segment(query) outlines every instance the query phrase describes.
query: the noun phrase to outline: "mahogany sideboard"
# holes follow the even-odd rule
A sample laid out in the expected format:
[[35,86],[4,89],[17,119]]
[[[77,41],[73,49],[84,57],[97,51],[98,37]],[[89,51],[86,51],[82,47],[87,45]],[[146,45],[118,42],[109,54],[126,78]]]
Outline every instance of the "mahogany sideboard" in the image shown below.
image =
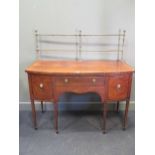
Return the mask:
[[67,61],[63,60],[61,61],[55,60],[37,60],[25,70],[28,74],[29,88],[31,102],[33,123],[34,123],[34,128],[37,129],[37,123],[35,105],[34,101],[36,100],[41,101],[42,107],[44,101],[52,101],[54,108],[54,125],[57,134],[58,132],[58,99],[61,94],[66,92],[83,93],[92,92],[96,93],[100,96],[101,102],[103,106],[103,133],[107,132],[106,131],[106,124],[107,104],[112,101],[116,101],[117,105],[117,110],[119,106],[119,101],[126,101],[125,113],[123,117],[123,129],[127,128],[127,119],[129,104],[131,87],[132,77],[134,70],[133,68],[123,61],[117,60],[116,61],[112,60],[78,60],[80,61],[72,60]]

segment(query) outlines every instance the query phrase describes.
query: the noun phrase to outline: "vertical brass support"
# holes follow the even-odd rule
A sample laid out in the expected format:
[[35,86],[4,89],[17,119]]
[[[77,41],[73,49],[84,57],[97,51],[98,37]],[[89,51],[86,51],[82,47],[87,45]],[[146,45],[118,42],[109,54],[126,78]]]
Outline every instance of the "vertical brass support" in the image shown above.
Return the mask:
[[122,52],[121,58],[123,61],[123,52],[125,51],[123,51],[125,39],[125,35],[126,31],[124,29],[123,34],[123,39],[122,44],[122,48],[121,52]]
[[76,49],[76,60],[78,60],[78,37],[79,36],[75,35],[76,43],[75,41]]
[[81,61],[81,56],[82,44],[82,31],[80,29],[79,34],[79,58]]
[[36,55],[37,59],[40,59],[39,47],[38,42],[38,32],[39,31],[35,30],[35,40],[36,48],[35,46],[36,50]]
[[119,60],[119,56],[120,48],[120,40],[121,30],[119,28],[118,37],[118,47],[117,56],[117,60]]

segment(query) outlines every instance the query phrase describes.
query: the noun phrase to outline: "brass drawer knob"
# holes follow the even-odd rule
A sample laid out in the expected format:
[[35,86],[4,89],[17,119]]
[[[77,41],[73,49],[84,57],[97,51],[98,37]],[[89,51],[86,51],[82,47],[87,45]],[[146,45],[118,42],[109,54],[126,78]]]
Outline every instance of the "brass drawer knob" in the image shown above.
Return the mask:
[[95,83],[96,81],[95,77],[94,79],[93,77],[92,82]]
[[121,85],[119,84],[117,84],[117,89],[120,89],[121,87]]
[[65,81],[63,82],[68,83],[68,79],[67,78],[63,80]]
[[40,83],[39,87],[42,89],[44,87],[43,83]]

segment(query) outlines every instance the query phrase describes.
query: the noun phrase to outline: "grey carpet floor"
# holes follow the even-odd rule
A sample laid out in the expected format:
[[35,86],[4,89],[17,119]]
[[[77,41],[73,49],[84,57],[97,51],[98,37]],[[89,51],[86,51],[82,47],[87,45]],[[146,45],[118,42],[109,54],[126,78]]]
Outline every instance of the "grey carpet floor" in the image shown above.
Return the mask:
[[53,115],[51,112],[47,112],[43,113],[39,112],[37,113],[38,125],[38,130],[34,130],[32,125],[31,118],[31,112],[21,111],[19,114],[19,143],[19,154],[22,155],[134,155],[135,153],[135,123],[134,112],[129,112],[128,123],[128,127],[126,131],[122,131],[122,113],[116,113],[112,112],[108,113],[107,122],[107,134],[102,134],[101,127],[102,129],[102,119],[101,114],[94,113],[68,112],[59,113],[59,134],[56,134],[53,127]]

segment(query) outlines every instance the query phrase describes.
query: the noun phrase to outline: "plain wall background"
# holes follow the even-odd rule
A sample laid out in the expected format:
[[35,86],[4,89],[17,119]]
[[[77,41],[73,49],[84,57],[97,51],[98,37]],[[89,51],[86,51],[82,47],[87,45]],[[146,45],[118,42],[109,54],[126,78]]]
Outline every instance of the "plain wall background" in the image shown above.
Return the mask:
[[[29,96],[28,83],[27,76],[25,72],[25,68],[33,62],[36,58],[35,47],[34,30],[36,29],[43,33],[65,33],[73,34],[76,30],[81,30],[85,33],[93,34],[114,33],[118,32],[118,29],[125,29],[127,32],[125,43],[126,45],[124,49],[124,60],[129,64],[134,67],[135,63],[134,26],[134,0],[32,0],[20,0],[20,47],[19,51],[20,61],[19,59],[20,64],[19,71],[20,77],[19,81],[20,97],[19,99],[20,103],[29,102]],[[131,95],[131,100],[134,101],[134,79],[133,83]],[[86,94],[85,98],[88,96]]]

